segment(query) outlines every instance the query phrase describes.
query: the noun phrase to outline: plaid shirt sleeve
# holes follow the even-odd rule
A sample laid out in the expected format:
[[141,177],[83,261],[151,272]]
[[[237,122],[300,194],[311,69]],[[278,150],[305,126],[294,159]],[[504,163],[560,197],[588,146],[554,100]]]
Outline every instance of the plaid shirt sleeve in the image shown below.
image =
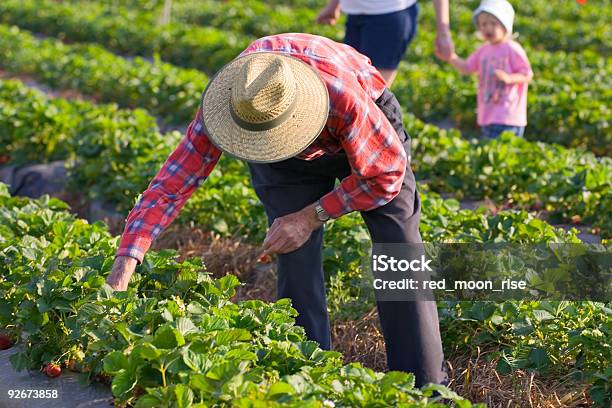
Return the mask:
[[140,263],[153,241],[175,218],[187,200],[204,181],[213,169],[220,157],[221,151],[212,144],[205,133],[201,123],[199,110],[196,118],[189,126],[185,136],[179,145],[168,158],[158,173],[153,179],[137,204],[128,215],[125,229],[122,235],[117,256],[127,256],[135,258]]
[[406,170],[407,160],[403,146],[397,134],[384,114],[369,97],[356,97],[349,92],[338,92],[330,96],[332,107],[327,126],[339,137],[352,169],[352,174],[342,180],[338,186],[320,200],[321,205],[332,218],[336,218],[352,211],[367,211],[381,206],[392,200],[400,191]]

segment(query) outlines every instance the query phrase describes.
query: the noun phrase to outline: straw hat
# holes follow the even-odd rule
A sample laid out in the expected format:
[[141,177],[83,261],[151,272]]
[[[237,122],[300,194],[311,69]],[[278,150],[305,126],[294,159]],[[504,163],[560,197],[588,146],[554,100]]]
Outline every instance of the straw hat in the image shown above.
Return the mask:
[[209,83],[202,96],[201,111],[201,118],[211,142],[221,150],[243,160],[261,163],[269,163],[284,160],[297,155],[312,143],[321,132],[328,118],[329,98],[326,86],[314,70],[307,64],[296,58],[271,52],[258,52],[239,57],[223,67]]

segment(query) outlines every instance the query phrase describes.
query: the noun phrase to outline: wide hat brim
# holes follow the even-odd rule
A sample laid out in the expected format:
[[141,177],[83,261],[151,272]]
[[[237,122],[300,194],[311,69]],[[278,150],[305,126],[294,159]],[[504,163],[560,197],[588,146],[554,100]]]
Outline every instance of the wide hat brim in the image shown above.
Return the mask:
[[242,66],[251,58],[257,58],[262,52],[256,52],[239,57],[227,64],[212,78],[203,94],[200,109],[202,123],[211,142],[222,151],[242,160],[258,163],[269,163],[281,161],[295,156],[308,147],[317,137],[325,126],[329,112],[329,97],[326,85],[311,66],[296,58],[276,53],[274,55],[284,59],[291,68],[296,84],[296,98],[294,112],[283,122],[269,130],[259,131],[246,130],[234,121],[231,109],[231,101],[232,87]]

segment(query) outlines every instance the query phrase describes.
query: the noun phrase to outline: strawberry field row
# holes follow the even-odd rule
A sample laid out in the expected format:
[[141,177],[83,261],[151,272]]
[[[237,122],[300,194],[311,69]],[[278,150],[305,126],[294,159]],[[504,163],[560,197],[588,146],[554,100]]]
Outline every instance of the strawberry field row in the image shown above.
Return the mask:
[[118,56],[96,45],[67,45],[58,40],[52,39],[40,40],[27,31],[22,31],[17,28],[0,25],[0,52],[3,57],[0,61],[0,68],[11,72],[35,75],[40,82],[59,89],[65,88],[77,90],[100,102],[115,102],[124,107],[143,108],[171,123],[184,123],[190,121],[198,106],[201,93],[208,81],[207,75],[195,70],[178,68],[158,60],[150,61],[140,58],[129,60]]
[[[490,198],[501,202],[509,200],[513,206],[527,208],[543,208],[559,220],[579,219],[600,227],[604,236],[608,236],[612,228],[604,210],[612,205],[611,160],[565,148],[529,142],[514,137],[488,142],[465,141],[456,131],[447,132],[421,122],[412,116],[405,115],[405,126],[414,139],[414,165],[418,179],[426,179],[434,190],[449,192],[471,199]],[[1,82],[0,93],[6,102],[0,113],[0,124],[9,156],[17,162],[43,158],[50,160],[67,157],[76,162],[75,171],[76,185],[92,187],[93,196],[104,197],[126,209],[133,203],[134,192],[142,191],[180,137],[174,133],[163,135],[158,130],[154,119],[142,111],[121,111],[114,107],[97,107],[89,103],[52,100],[15,82]],[[227,232],[228,228],[222,220],[231,213],[246,226],[253,215],[252,205],[236,199],[248,195],[248,177],[238,176],[230,181],[233,173],[219,170],[212,174],[204,196],[198,196],[188,202],[185,212],[198,219],[216,220],[216,231]],[[241,168],[244,172],[244,165],[223,159],[221,168]],[[234,187],[229,191],[224,187],[216,189],[223,176]],[[248,235],[257,229],[249,227]],[[258,201],[251,194],[251,201]],[[150,161],[158,164],[150,167]]]
[[612,212],[612,159],[608,157],[596,157],[592,154],[579,150],[565,148],[558,145],[527,141],[510,134],[503,135],[500,139],[489,141],[465,140],[457,130],[445,131],[406,115],[404,122],[409,134],[414,136],[413,148],[416,171],[419,179],[426,180],[430,188],[436,191],[452,192],[457,198],[479,199],[486,198],[515,207],[546,211],[553,222],[567,221],[591,223],[601,229],[602,236],[610,238],[612,232],[612,221],[608,215]]
[[239,282],[233,275],[213,280],[197,258],[178,263],[172,252],[151,253],[137,272],[128,291],[115,295],[103,279],[109,273],[117,242],[101,224],[90,225],[69,215],[64,204],[54,199],[29,200],[9,197],[5,184],[0,186],[0,292],[4,300],[0,309],[0,325],[22,348],[10,358],[16,369],[36,369],[45,364],[58,364],[80,371],[88,379],[108,379],[117,402],[143,408],[161,406],[192,407],[218,406],[255,407],[253,400],[271,407],[351,407],[380,405],[434,407],[444,406],[437,397],[431,398],[433,391],[465,408],[472,405],[443,386],[427,386],[420,390],[415,388],[412,374],[393,372],[382,374],[352,363],[343,367],[340,353],[320,350],[315,342],[307,341],[303,329],[294,325],[295,312],[286,299],[272,304],[256,301],[233,303],[231,299]]
[[[239,53],[254,37],[233,31],[199,34],[201,30],[213,29],[177,23],[158,27],[156,14],[139,12],[117,6],[107,8],[97,3],[80,4],[78,9],[69,4],[58,4],[49,0],[8,1],[0,5],[0,20],[42,33],[73,41],[86,41],[97,42],[112,50],[131,55],[158,55],[163,59],[179,65],[197,68],[211,73]],[[610,97],[609,66],[606,59],[587,49],[574,53],[552,53],[528,50],[536,77],[529,95],[530,107],[528,137],[539,140],[589,148],[602,155],[608,154],[612,141],[607,130],[612,113],[605,102]],[[400,101],[419,117],[429,120],[450,117],[466,129],[475,126],[475,86],[473,81],[463,79],[448,66],[438,67],[433,56],[433,31],[423,31],[406,59],[411,62],[403,68],[394,87],[397,93],[410,96]],[[455,40],[458,50],[464,53],[474,50],[474,41],[471,35],[456,33]],[[228,12],[217,16],[229,16],[225,21],[246,24],[245,20]],[[247,13],[248,8],[241,7],[241,13]]]
[[[201,272],[201,264],[193,259],[177,264],[171,251],[149,253],[125,294],[112,296],[103,279],[110,269],[117,240],[110,238],[101,224],[89,225],[63,212],[64,205],[56,200],[29,200],[9,197],[4,186],[0,196],[0,227],[4,240],[0,242],[0,291],[6,302],[0,311],[0,325],[21,341],[24,350],[13,357],[12,362],[18,368],[35,368],[48,363],[60,363],[84,372],[89,378],[112,377],[112,391],[120,401],[133,401],[144,393],[138,406],[166,405],[175,399],[211,401],[215,399],[244,403],[243,398],[255,398],[287,403],[293,401],[284,394],[297,398],[330,399],[343,406],[365,406],[382,397],[377,389],[393,378],[393,394],[385,393],[385,404],[392,404],[399,398],[419,398],[420,391],[411,391],[410,376],[393,374],[380,384],[381,375],[353,364],[341,369],[339,354],[318,350],[315,344],[305,341],[303,331],[292,324],[293,313],[285,300],[271,306],[255,300],[234,305],[229,301],[237,284],[236,279],[228,277],[214,281]],[[585,378],[593,381],[591,392],[594,398],[605,389],[605,382],[599,382],[610,359],[610,311],[603,304],[590,302],[504,302],[500,304],[477,302],[440,303],[442,330],[447,351],[505,343],[498,369],[503,374],[515,368],[532,368],[547,372],[584,371]],[[486,228],[478,215],[468,211],[457,211],[449,201],[434,209],[427,197],[424,202],[442,221],[446,214],[455,219],[438,227],[452,236],[454,223],[464,216],[457,239],[477,239],[477,230]],[[507,238],[516,242],[565,241],[566,237],[538,233],[509,212],[496,217],[500,226],[512,218],[521,234],[512,235],[488,221],[490,233],[485,239]],[[339,376],[352,381],[345,391],[331,390],[324,386]],[[337,297],[343,288],[332,278],[330,298]],[[312,389],[297,386],[304,378],[320,385]],[[366,398],[353,396],[354,386],[367,394]],[[357,248],[360,242],[349,239],[345,248]],[[267,373],[276,375],[261,388]],[[276,380],[290,385],[274,386]],[[362,389],[361,380],[370,386]],[[580,355],[581,363],[573,362]]]
[[158,55],[164,60],[178,65],[197,69],[211,74],[238,55],[250,43],[247,38],[210,27],[202,27],[179,24],[158,25],[155,15],[140,12],[138,8],[123,8],[113,11],[99,4],[89,3],[81,4],[77,7],[48,0],[8,0],[0,3],[0,22],[18,25],[36,32],[78,42],[95,42],[122,54],[146,56]]
[[[81,191],[93,189],[96,197],[104,197],[127,210],[138,192],[142,191],[180,138],[178,131],[161,135],[154,122],[154,118],[142,111],[132,111],[122,110],[113,105],[94,105],[88,102],[53,99],[14,80],[0,80],[0,95],[4,101],[0,115],[1,140],[15,164],[62,159],[67,159],[72,169],[71,174]],[[229,159],[223,159],[220,167],[211,174],[206,184],[196,195],[207,192],[211,195],[191,198],[195,208],[191,209],[189,202],[183,211],[220,233],[236,232],[234,228],[249,219],[262,219],[263,211],[252,213],[247,211],[243,220],[237,216],[254,203],[243,201],[247,198],[257,201],[254,195],[239,192],[248,189],[248,177],[244,163]],[[434,139],[439,143],[460,143],[461,139],[454,133],[447,133],[421,123],[423,135]],[[452,224],[445,229],[424,230],[427,237],[437,240],[453,237],[461,231],[458,224]],[[441,160],[424,151],[423,167],[435,168]],[[232,229],[218,221],[226,218],[231,219]],[[251,235],[262,228],[254,228],[246,234]],[[237,187],[226,192],[226,188],[235,183]],[[420,123],[415,120],[414,130]],[[478,234],[487,232],[486,228]]]
[[[9,197],[0,185],[0,294],[8,301],[0,306],[0,327],[23,339],[24,352],[12,358],[16,367],[36,367],[49,362],[61,362],[94,375],[111,376],[113,393],[122,402],[139,400],[138,406],[185,406],[195,402],[251,407],[256,399],[266,406],[332,406],[413,405],[423,394],[411,386],[411,376],[375,373],[357,365],[341,366],[338,354],[320,351],[293,325],[289,303],[244,302],[238,305],[229,302],[237,282],[231,278],[210,280],[196,259],[178,263],[166,252],[149,254],[126,295],[112,296],[102,281],[111,264],[117,242],[99,225],[90,226],[62,212],[63,205],[54,200],[29,201]],[[43,159],[68,159],[73,179],[82,191],[121,202],[125,211],[131,205],[181,136],[176,133],[161,134],[153,118],[143,111],[124,111],[113,106],[49,99],[14,82],[3,80],[0,84],[0,141],[16,164]],[[445,132],[407,115],[404,121],[414,140],[414,158],[420,179],[426,178],[431,188],[477,199],[485,196],[531,208],[542,208],[565,220],[577,217],[610,230],[610,161],[577,151],[506,137],[491,143],[466,142],[456,131]],[[446,353],[457,349],[498,348],[498,371],[503,374],[517,368],[533,369],[559,377],[574,374],[592,383],[591,397],[605,407],[609,391],[612,331],[609,305],[590,302],[439,302]],[[199,73],[139,59],[129,62],[94,46],[66,46],[52,40],[35,40],[28,34],[0,27],[1,64],[16,72],[30,72],[51,86],[81,89],[98,100],[119,102],[121,106],[143,107],[173,123],[190,121],[207,78]],[[460,209],[457,200],[441,200],[434,192],[422,194],[423,217],[421,227],[425,241],[579,242],[575,235],[558,229],[522,211],[503,211],[494,216]],[[180,219],[225,234],[242,233],[260,241],[267,225],[263,211],[249,185],[247,169],[242,162],[224,159],[184,209]],[[328,274],[329,307],[335,320],[374,307],[359,294],[366,232],[358,217],[352,214],[327,225],[325,263]],[[607,79],[591,68],[587,52],[584,74],[605,91]],[[569,122],[592,115],[561,110]],[[559,72],[567,71],[563,54],[555,54]],[[569,104],[578,83],[572,83],[562,104]],[[20,39],[35,50],[19,51]],[[549,115],[559,109],[552,95]],[[167,96],[177,95],[181,100],[159,98],[160,90]],[[139,5],[142,1],[122,0],[112,2]],[[123,31],[108,24],[109,35]],[[600,123],[607,121],[606,111],[600,111]],[[162,49],[160,39],[152,52]],[[469,92],[460,84],[456,92]],[[190,2],[174,1],[177,7]],[[570,60],[572,68],[581,60]]]

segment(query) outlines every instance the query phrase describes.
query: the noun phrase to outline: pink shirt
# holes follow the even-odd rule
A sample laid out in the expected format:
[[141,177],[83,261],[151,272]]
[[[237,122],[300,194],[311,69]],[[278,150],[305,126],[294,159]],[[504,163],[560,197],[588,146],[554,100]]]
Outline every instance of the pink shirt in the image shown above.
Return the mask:
[[510,74],[521,73],[532,77],[533,73],[525,51],[517,42],[509,40],[496,44],[488,43],[482,46],[467,58],[467,67],[470,72],[479,74],[479,84],[477,105],[478,123],[481,127],[492,124],[500,124],[512,126],[527,126],[527,83],[507,85],[497,79],[494,73],[496,69],[500,69]]

